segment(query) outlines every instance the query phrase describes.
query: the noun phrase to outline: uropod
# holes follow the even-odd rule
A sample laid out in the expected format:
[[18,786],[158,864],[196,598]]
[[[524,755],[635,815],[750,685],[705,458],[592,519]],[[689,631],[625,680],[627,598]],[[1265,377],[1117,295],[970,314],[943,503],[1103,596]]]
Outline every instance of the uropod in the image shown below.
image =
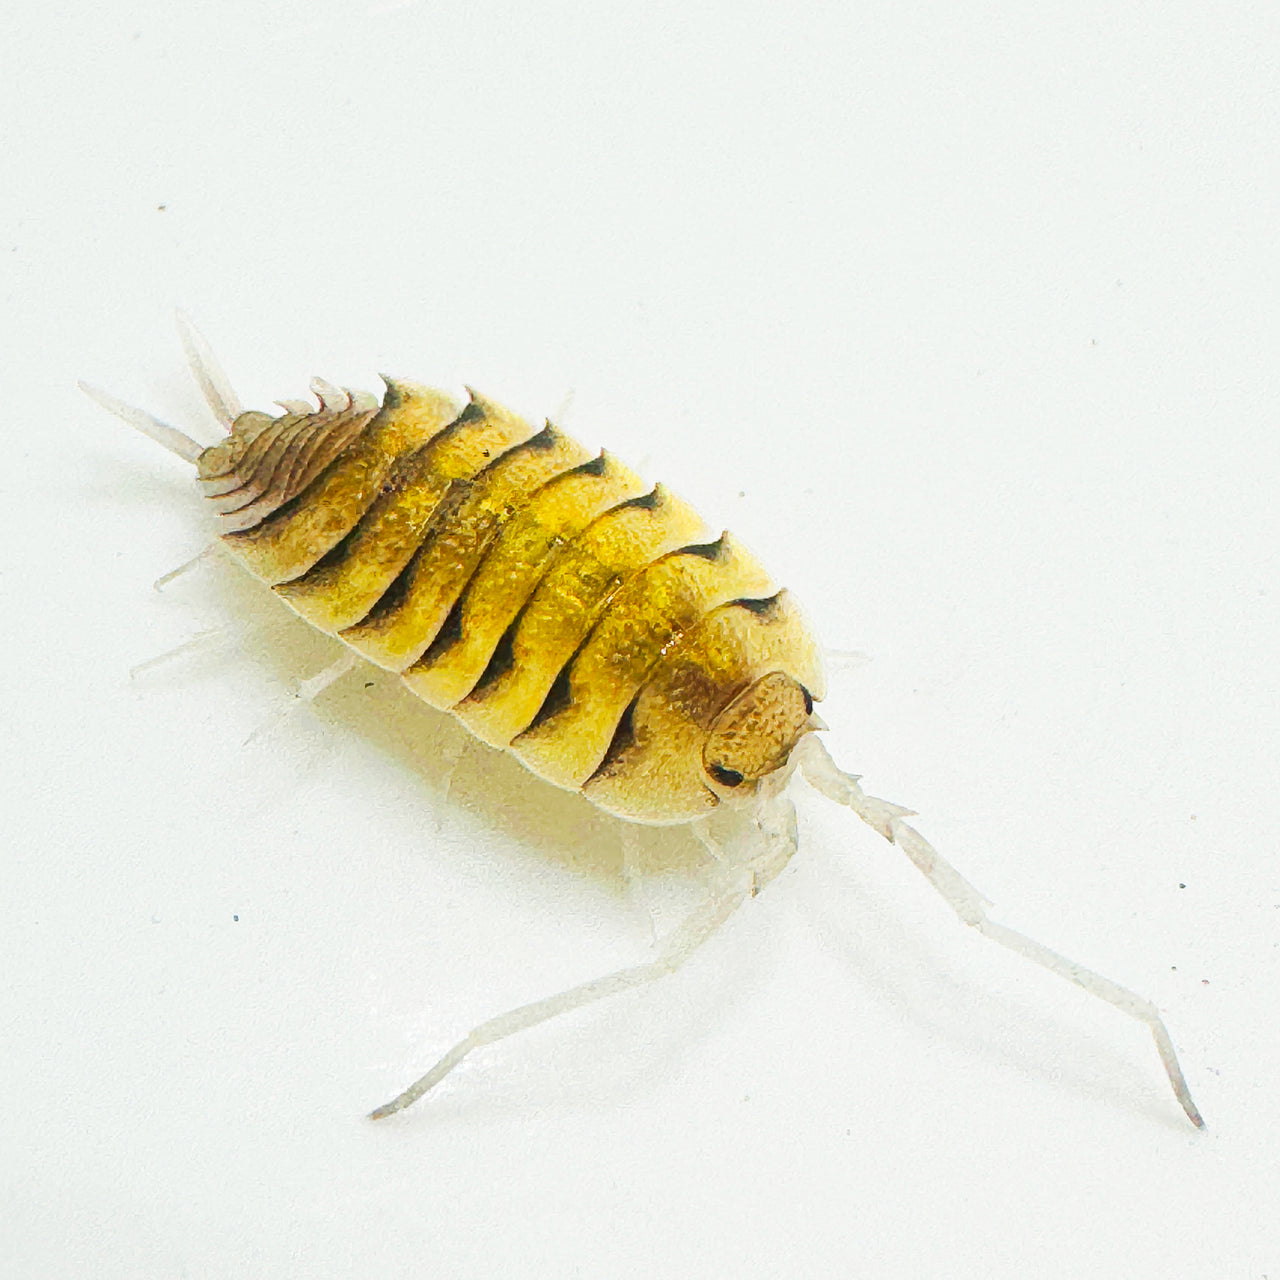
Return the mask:
[[[182,316],[178,326],[194,374],[226,435],[208,448],[167,423],[82,383],[89,396],[192,465],[224,549],[316,628],[342,641],[352,654],[398,674],[414,695],[452,714],[480,740],[511,752],[533,773],[632,823],[689,824],[715,857],[704,899],[661,941],[653,958],[508,1012],[476,1026],[422,1077],[370,1115],[381,1119],[414,1103],[473,1051],[573,1009],[672,974],[740,905],[775,877],[797,850],[796,818],[786,790],[794,774],[855,814],[905,853],[963,923],[1148,1025],[1176,1097],[1193,1125],[1203,1127],[1163,1020],[1152,1002],[988,917],[986,900],[907,821],[911,811],[863,792],[857,776],[837,768],[818,735],[825,726],[813,709],[825,691],[820,650],[795,600],[730,533],[710,539],[695,511],[661,485],[649,487],[607,451],[594,455],[549,423],[540,428],[472,391],[464,403],[418,383],[386,377],[383,399],[313,380],[311,401],[282,400],[280,414],[244,410],[204,340]],[[707,819],[724,805],[738,811],[750,836],[745,853],[726,856]]]

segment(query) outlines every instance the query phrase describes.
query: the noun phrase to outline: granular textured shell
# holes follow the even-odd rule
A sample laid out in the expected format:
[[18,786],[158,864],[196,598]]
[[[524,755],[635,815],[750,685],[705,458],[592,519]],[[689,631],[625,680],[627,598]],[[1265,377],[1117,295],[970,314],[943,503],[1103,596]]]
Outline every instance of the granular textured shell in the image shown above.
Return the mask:
[[201,486],[218,513],[225,546],[301,615],[379,665],[399,673],[415,695],[454,714],[481,740],[509,750],[538,775],[630,820],[654,823],[687,822],[719,804],[702,755],[716,719],[761,678],[775,672],[817,699],[825,692],[819,652],[793,600],[729,533],[710,541],[696,512],[660,485],[647,491],[636,475],[605,452],[595,457],[550,424],[540,429],[475,393],[461,410],[442,392],[389,378],[384,402],[317,382],[320,409],[287,400],[284,414],[240,413],[228,438],[197,458]]

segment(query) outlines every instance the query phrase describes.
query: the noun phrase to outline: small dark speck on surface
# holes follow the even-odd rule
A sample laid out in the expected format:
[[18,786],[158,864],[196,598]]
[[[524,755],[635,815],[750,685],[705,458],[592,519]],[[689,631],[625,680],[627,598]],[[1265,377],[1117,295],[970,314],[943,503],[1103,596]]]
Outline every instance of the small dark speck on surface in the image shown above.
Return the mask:
[[365,689],[373,687],[374,682],[370,681],[366,681],[364,685]]
[[233,921],[238,922],[239,920],[239,915],[234,913],[233,917]]
[[1184,889],[1187,887],[1185,883],[1181,882],[1179,883],[1179,887],[1180,889]]
[[157,205],[157,211],[161,212],[165,212],[167,208],[166,204],[162,203],[162,204]]

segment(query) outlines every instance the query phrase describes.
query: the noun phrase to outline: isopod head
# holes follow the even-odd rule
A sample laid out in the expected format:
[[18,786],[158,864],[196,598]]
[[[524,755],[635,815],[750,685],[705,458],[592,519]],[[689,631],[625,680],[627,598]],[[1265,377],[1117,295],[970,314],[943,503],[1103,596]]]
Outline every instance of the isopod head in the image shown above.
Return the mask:
[[803,685],[785,672],[774,671],[755,681],[718,714],[703,745],[702,760],[711,786],[722,796],[725,791],[754,793],[759,780],[785,766],[795,746],[805,734],[817,728],[813,715],[813,698]]

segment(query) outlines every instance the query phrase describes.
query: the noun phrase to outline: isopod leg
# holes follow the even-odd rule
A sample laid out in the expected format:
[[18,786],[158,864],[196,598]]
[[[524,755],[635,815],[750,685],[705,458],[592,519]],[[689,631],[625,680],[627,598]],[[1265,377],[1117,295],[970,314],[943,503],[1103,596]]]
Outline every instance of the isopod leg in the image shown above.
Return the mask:
[[135,680],[147,672],[176,658],[203,648],[211,643],[228,635],[231,629],[225,625],[219,625],[199,632],[170,649],[131,667],[128,674],[130,680]]
[[889,841],[900,847],[962,921],[993,941],[1088,991],[1149,1027],[1174,1092],[1186,1115],[1198,1129],[1205,1124],[1192,1098],[1167,1029],[1155,1006],[1135,993],[1065,957],[1038,942],[987,918],[987,900],[966,880],[904,819],[911,811],[863,793],[857,775],[846,774],[836,766],[818,737],[808,734],[793,754],[807,780],[826,797],[850,808]]
[[444,791],[437,809],[434,826],[437,832],[443,831],[447,815],[450,811],[453,788],[458,771],[464,760],[473,749],[475,740],[459,727],[453,745],[448,749],[443,772]]
[[360,660],[358,654],[346,649],[333,663],[311,676],[299,680],[288,697],[278,703],[269,717],[263,721],[251,732],[242,745],[247,746],[259,738],[267,731],[281,722],[300,706],[312,703],[339,679],[357,666]]
[[620,970],[511,1011],[480,1024],[443,1056],[427,1073],[398,1096],[369,1114],[371,1119],[381,1119],[407,1108],[440,1082],[473,1051],[593,1002],[643,986],[676,971],[705,943],[751,893],[754,878],[739,870],[734,876],[722,878],[706,902],[668,935],[654,961]]
[[243,411],[240,402],[227,376],[214,355],[211,347],[184,312],[178,310],[175,315],[177,331],[190,367],[210,408],[220,423],[228,430]]
[[153,584],[154,591],[161,592],[166,586],[208,560],[214,559],[221,552],[221,545],[220,541],[215,540],[194,556],[161,576]]
[[823,652],[824,664],[828,675],[842,675],[853,671],[872,662],[872,657],[863,651],[825,648]]
[[643,878],[643,852],[638,830],[635,824],[623,822],[621,826],[620,836],[622,848],[622,880],[627,901],[638,913],[643,911],[650,930],[650,943],[655,949],[658,945],[657,921],[653,910],[642,900],[641,889]]
[[345,651],[331,664],[315,674],[299,681],[295,689],[295,696],[304,703],[312,702],[335,682],[356,667],[360,657],[350,649]]

